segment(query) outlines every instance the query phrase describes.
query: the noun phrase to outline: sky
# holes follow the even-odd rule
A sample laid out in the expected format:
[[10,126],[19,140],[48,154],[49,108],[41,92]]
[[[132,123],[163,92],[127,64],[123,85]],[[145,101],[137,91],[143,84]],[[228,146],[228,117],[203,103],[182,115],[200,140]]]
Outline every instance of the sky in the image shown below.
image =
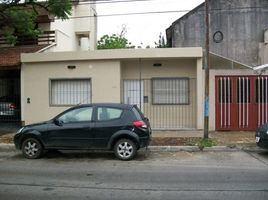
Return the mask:
[[133,15],[111,16],[100,16],[102,15],[119,14],[148,12],[171,11],[180,11],[184,10],[188,11],[194,8],[204,2],[204,0],[144,0],[140,1],[130,0],[124,0],[129,2],[113,3],[96,4],[96,8],[98,16],[98,28],[97,32],[98,36],[98,40],[102,36],[106,34],[110,35],[114,34],[118,34],[122,31],[122,26],[126,26],[127,31],[125,36],[128,40],[130,42],[136,46],[140,46],[145,47],[150,44],[151,48],[155,46],[154,42],[158,42],[159,34],[162,33],[165,37],[165,31],[174,21],[178,19],[182,16],[188,12],[177,12],[167,13],[149,14]]

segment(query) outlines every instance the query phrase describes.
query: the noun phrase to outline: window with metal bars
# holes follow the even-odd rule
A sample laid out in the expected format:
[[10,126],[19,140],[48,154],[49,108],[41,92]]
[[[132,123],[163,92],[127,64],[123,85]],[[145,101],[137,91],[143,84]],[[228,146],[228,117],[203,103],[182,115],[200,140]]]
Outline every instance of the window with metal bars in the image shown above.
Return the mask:
[[189,78],[155,78],[153,79],[152,80],[152,100],[153,104],[165,104],[169,105],[176,104],[189,104]]
[[251,91],[250,84],[250,80],[247,78],[242,78],[237,80],[237,103],[249,103],[251,102],[250,95]]
[[266,77],[264,78],[256,79],[256,102],[259,103],[267,103],[268,101],[268,78]]
[[226,79],[224,78],[220,78],[218,81],[218,93],[219,103],[232,103],[232,84],[231,79],[227,78]]
[[50,80],[50,105],[54,106],[61,105],[75,105],[80,104],[91,103],[91,80],[89,79],[52,79],[54,80]]

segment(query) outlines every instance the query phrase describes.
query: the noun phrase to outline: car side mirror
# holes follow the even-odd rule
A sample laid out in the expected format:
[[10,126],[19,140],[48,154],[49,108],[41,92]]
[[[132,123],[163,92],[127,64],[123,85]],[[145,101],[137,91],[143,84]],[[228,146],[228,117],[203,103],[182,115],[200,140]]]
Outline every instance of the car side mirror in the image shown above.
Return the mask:
[[62,126],[63,125],[63,121],[59,119],[55,119],[54,122],[57,126]]

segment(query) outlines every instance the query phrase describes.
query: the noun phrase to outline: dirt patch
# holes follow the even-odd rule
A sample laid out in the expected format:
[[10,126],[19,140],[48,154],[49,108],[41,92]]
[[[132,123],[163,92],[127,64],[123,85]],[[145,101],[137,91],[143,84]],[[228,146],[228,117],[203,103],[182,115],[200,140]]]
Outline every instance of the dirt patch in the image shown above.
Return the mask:
[[5,144],[13,143],[13,137],[11,136],[4,136],[0,137],[0,143],[7,143]]
[[155,137],[154,139],[153,137],[150,145],[155,146],[194,146],[203,138],[199,137]]

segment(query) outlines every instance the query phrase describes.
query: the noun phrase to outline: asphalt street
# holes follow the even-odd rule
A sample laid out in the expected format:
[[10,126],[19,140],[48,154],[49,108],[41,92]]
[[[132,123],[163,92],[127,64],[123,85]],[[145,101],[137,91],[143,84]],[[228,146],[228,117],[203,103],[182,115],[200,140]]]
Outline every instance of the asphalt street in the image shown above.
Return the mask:
[[97,153],[81,152],[77,153],[69,152],[53,154],[49,153],[42,158],[37,160],[28,160],[23,158],[20,152],[14,151],[0,151],[0,199],[13,199],[42,199],[90,199],[94,200],[103,199],[112,199],[116,200],[127,199],[157,199],[161,200],[178,199],[207,199],[219,199],[268,200],[268,151],[250,152],[240,151],[218,152],[140,152],[137,158],[132,161],[118,161],[111,153]]

